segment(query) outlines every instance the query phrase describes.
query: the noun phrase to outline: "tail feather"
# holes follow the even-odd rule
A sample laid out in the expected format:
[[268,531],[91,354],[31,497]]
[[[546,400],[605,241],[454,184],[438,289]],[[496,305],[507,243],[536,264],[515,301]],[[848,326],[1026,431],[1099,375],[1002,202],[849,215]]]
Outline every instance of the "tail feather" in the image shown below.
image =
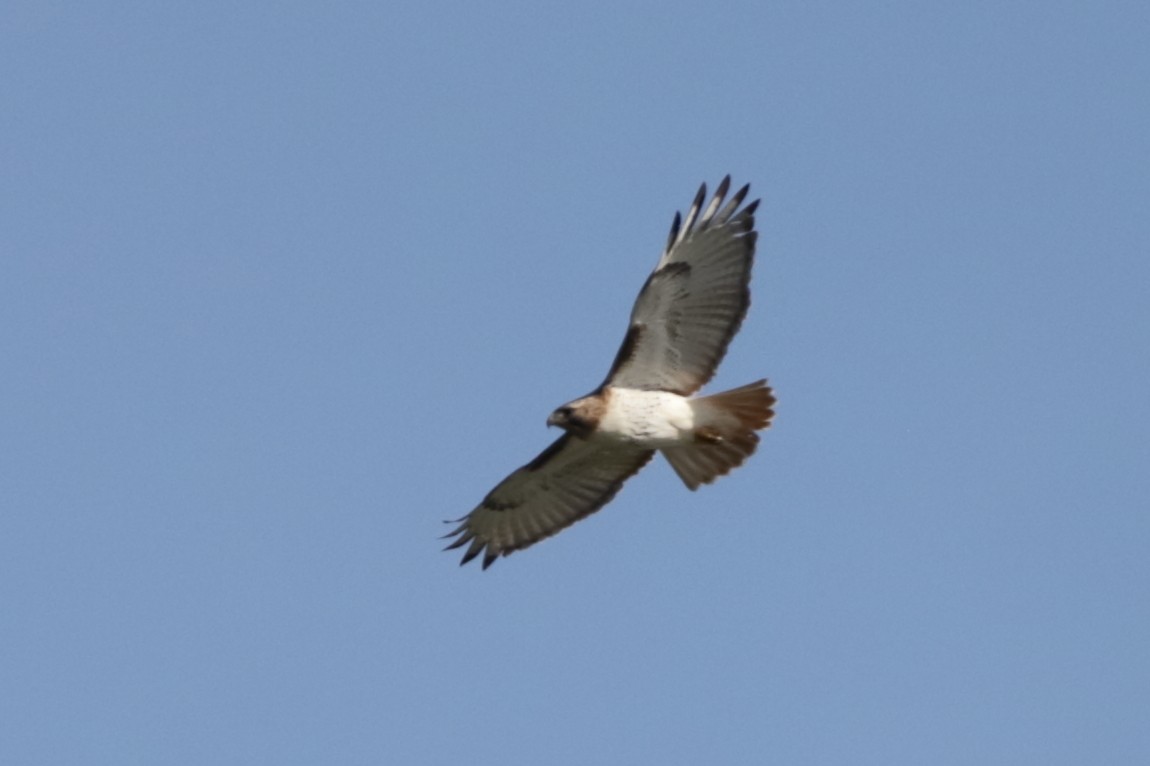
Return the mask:
[[691,400],[696,419],[695,442],[664,448],[662,452],[672,467],[689,489],[694,490],[701,484],[708,484],[742,464],[757,448],[759,438],[755,431],[769,427],[776,400],[765,379],[724,392]]

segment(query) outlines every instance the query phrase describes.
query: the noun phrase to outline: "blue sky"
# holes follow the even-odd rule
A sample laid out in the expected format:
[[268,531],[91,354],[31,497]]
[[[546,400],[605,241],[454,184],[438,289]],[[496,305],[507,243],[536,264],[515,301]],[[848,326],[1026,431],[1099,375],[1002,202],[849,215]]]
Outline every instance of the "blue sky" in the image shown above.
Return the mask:
[[[1150,219],[1150,9],[1138,2],[611,4],[607,3],[12,3],[0,15],[0,646],[0,761],[13,764],[618,763],[1082,764],[1144,762],[1150,755]],[[443,527],[551,441],[547,413],[600,382],[622,337],[633,298],[657,258],[674,211],[728,172],[763,199],[752,310],[711,391],[768,376],[779,394],[778,417],[752,461],[715,485],[690,494],[662,462],[639,474],[602,513],[483,572],[441,551]]]

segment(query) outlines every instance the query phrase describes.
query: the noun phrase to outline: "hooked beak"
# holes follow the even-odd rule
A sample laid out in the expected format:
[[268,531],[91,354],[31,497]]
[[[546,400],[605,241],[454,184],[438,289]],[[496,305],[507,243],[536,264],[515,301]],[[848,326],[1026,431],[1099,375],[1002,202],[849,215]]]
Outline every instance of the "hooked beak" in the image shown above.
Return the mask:
[[547,419],[547,427],[557,427],[561,425],[561,418],[557,412],[553,412]]

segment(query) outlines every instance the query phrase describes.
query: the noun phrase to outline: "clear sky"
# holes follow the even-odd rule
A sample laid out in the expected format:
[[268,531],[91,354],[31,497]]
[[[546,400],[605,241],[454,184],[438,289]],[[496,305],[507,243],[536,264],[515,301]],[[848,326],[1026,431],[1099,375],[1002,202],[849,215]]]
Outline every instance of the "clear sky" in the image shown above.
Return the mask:
[[[6,3],[0,17],[0,756],[2,764],[1062,764],[1150,762],[1150,6],[1143,2],[463,3],[36,2]],[[657,259],[674,212],[728,172],[763,200],[751,312],[710,391],[768,376],[780,395],[776,423],[746,467],[692,494],[661,461],[639,474],[603,512],[483,573],[437,540],[497,482],[552,441],[546,415],[600,383],[622,338],[633,297]]]

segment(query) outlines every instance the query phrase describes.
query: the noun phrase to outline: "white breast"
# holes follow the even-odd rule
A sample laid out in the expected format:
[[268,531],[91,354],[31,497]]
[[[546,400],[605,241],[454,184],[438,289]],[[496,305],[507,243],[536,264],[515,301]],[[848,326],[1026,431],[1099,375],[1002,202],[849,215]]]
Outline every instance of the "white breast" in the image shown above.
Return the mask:
[[694,414],[689,400],[685,397],[669,392],[618,388],[611,388],[606,412],[599,423],[598,432],[604,437],[623,440],[645,447],[657,448],[679,444],[692,434],[694,426]]

